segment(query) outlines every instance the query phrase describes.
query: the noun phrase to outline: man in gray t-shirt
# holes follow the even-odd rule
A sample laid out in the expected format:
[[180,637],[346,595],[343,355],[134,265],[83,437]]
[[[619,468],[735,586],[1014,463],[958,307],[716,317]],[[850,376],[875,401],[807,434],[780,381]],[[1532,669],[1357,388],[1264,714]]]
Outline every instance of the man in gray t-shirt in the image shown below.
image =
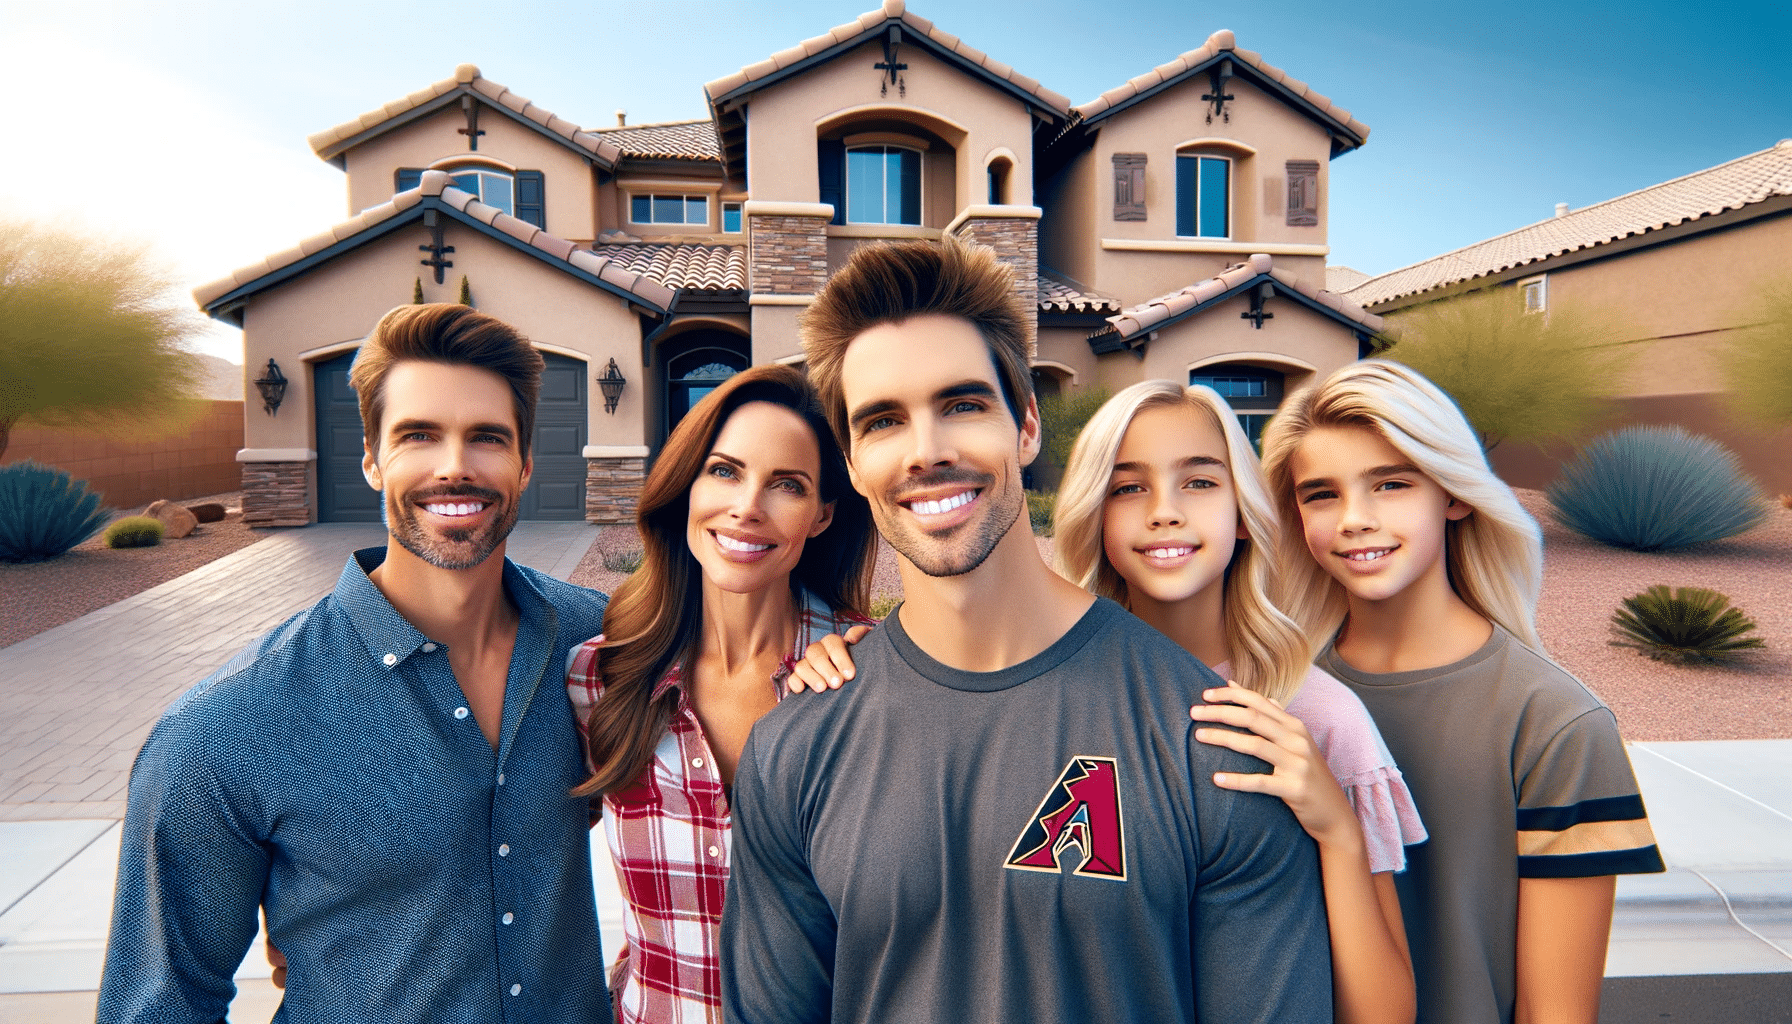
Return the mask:
[[1330,1022],[1330,946],[1314,846],[1279,799],[1214,787],[1214,771],[1263,771],[1262,762],[1195,740],[1187,707],[1219,679],[1163,636],[1057,576],[1043,563],[1025,517],[1020,468],[1039,451],[1039,425],[1026,362],[1027,316],[992,253],[950,241],[860,248],[804,316],[809,370],[883,536],[896,548],[907,601],[856,650],[857,677],[832,698],[785,701],[756,725],[735,774],[732,870],[722,928],[723,1011],[730,1021],[1106,1020]]

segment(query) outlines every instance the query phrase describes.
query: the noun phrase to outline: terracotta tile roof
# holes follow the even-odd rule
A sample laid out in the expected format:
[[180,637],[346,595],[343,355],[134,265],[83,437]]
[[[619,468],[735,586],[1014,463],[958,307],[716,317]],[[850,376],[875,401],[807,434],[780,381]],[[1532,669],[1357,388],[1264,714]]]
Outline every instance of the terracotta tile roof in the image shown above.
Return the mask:
[[666,159],[719,160],[720,154],[714,122],[705,118],[691,120],[591,129],[595,133],[617,145],[625,156]]
[[705,84],[705,92],[712,105],[795,64],[844,43],[853,43],[896,22],[997,79],[1007,82],[1061,116],[1068,116],[1070,108],[1068,99],[937,27],[929,20],[906,10],[905,0],[885,0],[882,6],[842,25],[729,75]]
[[1338,293],[1343,293],[1369,279],[1371,275],[1351,267],[1343,265],[1328,265],[1326,269],[1326,290]]
[[1191,315],[1261,278],[1271,278],[1279,289],[1293,292],[1330,311],[1340,319],[1354,323],[1368,333],[1379,333],[1384,319],[1368,312],[1356,303],[1333,292],[1313,287],[1287,271],[1274,266],[1272,257],[1266,254],[1253,254],[1245,262],[1231,266],[1219,275],[1126,309],[1107,319],[1113,327],[1097,333],[1118,335],[1119,340],[1126,341]]
[[[633,267],[628,260],[574,247],[572,243],[478,201],[470,194],[452,186],[449,175],[439,171],[425,171],[418,188],[396,194],[389,202],[367,209],[359,215],[221,279],[194,289],[194,299],[209,312],[216,300],[404,213],[428,198],[439,198],[443,204],[514,239],[519,245],[531,247],[638,298],[658,310],[666,310],[674,297],[672,287]],[[713,248],[696,246],[682,246],[673,248]]]
[[1349,297],[1365,305],[1379,304],[1548,259],[1741,208],[1777,196],[1792,196],[1792,138],[1769,148],[1719,165],[1561,215],[1367,280],[1350,290]]
[[617,243],[592,246],[591,252],[635,273],[657,282],[670,289],[721,290],[742,290],[746,288],[746,257],[744,248],[724,245],[653,243]]
[[1038,309],[1047,312],[1079,313],[1120,311],[1121,305],[1117,300],[1082,290],[1068,281],[1042,271],[1037,278]]
[[596,159],[608,168],[621,154],[615,143],[546,111],[502,86],[483,77],[475,64],[460,64],[452,78],[442,80],[349,121],[307,137],[311,147],[321,158],[334,160],[354,142],[368,133],[409,120],[406,115],[425,107],[438,108],[445,97],[451,101],[454,94],[474,95],[519,120],[535,127],[583,155]]
[[1103,93],[1096,100],[1073,107],[1073,114],[1079,120],[1097,119],[1137,102],[1147,95],[1184,77],[1223,52],[1229,52],[1233,59],[1251,68],[1291,96],[1308,104],[1319,113],[1355,137],[1354,145],[1361,145],[1370,133],[1370,128],[1305,83],[1264,60],[1258,52],[1236,48],[1234,32],[1223,29],[1212,34],[1203,45]]

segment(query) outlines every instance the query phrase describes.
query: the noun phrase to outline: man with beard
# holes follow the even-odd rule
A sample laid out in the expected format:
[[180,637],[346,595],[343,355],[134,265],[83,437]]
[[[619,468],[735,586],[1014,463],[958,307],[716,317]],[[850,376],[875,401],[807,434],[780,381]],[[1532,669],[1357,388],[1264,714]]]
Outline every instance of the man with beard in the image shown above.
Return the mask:
[[569,651],[600,631],[605,597],[509,562],[503,551],[532,468],[529,451],[542,359],[515,329],[462,305],[416,305],[387,313],[363,345],[350,377],[363,413],[366,479],[382,496],[389,543],[353,553],[332,593],[275,629],[175,702],[151,733],[132,771],[113,921],[99,999],[98,1021],[215,1022],[223,1019],[235,990],[232,977],[256,933],[258,909],[265,908],[269,937],[288,962],[283,1010],[286,1021],[557,1022],[611,1020],[591,887],[587,802],[567,795],[586,773],[563,680]]
[[723,919],[722,978],[728,1021],[1331,1021],[1330,957],[1315,847],[1280,799],[1215,787],[1213,772],[1265,771],[1264,762],[1195,740],[1189,707],[1220,680],[1172,642],[1106,599],[1095,599],[1045,566],[1030,530],[1020,473],[1040,449],[1040,430],[1027,361],[1031,316],[991,251],[948,240],[858,248],[801,321],[810,373],[881,533],[897,551],[906,601],[855,649],[856,676],[831,699],[786,700],[757,723],[736,769],[732,872]]

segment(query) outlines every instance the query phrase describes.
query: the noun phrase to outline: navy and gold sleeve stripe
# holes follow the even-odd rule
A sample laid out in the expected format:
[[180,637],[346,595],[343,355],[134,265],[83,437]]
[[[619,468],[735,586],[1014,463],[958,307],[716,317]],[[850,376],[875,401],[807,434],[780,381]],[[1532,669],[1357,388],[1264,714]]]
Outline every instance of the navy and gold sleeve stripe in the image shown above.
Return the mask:
[[1665,870],[1640,795],[1590,799],[1563,807],[1521,808],[1517,810],[1518,877],[1541,878],[1592,877],[1604,875],[1659,872]]

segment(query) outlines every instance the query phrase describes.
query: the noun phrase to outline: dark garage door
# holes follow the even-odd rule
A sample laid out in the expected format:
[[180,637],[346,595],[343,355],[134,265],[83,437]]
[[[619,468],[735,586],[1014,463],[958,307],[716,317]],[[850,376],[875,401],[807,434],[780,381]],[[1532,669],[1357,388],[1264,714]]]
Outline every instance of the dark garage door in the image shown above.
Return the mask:
[[[519,508],[520,519],[582,521],[584,514],[587,381],[584,362],[543,352],[545,364],[533,440],[534,475]],[[347,380],[354,353],[349,352],[313,366],[318,432],[318,519],[323,522],[376,522],[380,520],[378,494],[368,487],[361,473],[362,431],[357,399]]]

